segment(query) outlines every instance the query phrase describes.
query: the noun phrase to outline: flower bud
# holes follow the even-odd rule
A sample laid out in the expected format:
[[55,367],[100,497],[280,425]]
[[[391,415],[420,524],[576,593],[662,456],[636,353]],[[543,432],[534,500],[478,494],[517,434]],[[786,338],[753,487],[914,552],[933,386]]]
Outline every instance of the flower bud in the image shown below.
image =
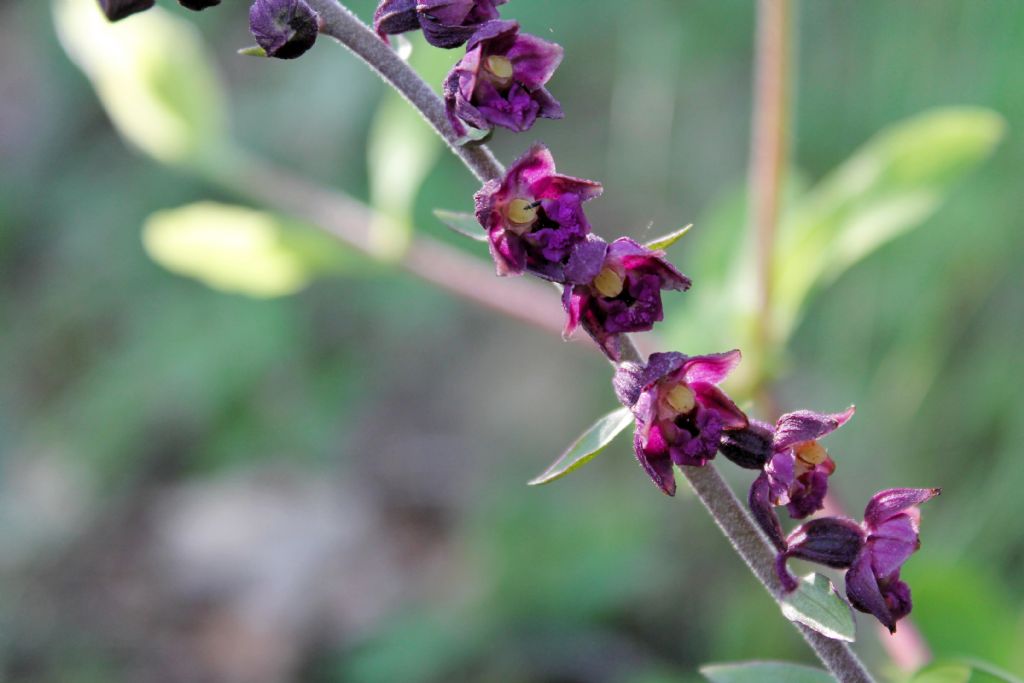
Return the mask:
[[795,579],[789,574],[786,563],[789,558],[797,558],[840,569],[849,569],[858,558],[865,544],[865,533],[859,524],[847,519],[832,517],[814,519],[802,525],[793,531],[786,540],[787,549],[778,555],[776,561],[776,571],[785,589],[792,592],[797,586]]
[[773,431],[770,425],[752,419],[746,429],[723,433],[719,446],[719,451],[728,459],[742,468],[758,470],[762,469],[772,456],[773,452],[772,445]]
[[220,4],[221,0],[178,0],[181,5],[188,9],[195,11],[200,11],[207,8],[215,6]]
[[291,59],[301,56],[314,44],[318,34],[318,18],[316,14],[304,0],[256,0],[250,8],[250,26],[253,36],[269,57],[284,59]]
[[118,21],[136,13],[147,10],[154,6],[156,0],[99,0],[100,7],[109,21],[113,22]]

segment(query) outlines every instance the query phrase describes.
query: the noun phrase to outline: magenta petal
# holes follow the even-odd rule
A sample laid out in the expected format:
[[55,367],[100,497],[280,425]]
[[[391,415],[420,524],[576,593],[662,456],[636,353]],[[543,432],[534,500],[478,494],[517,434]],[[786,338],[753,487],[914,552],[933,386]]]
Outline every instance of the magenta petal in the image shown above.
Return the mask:
[[758,525],[771,541],[778,551],[784,551],[786,546],[780,522],[774,510],[774,506],[770,499],[770,484],[766,473],[761,473],[752,484],[748,498],[748,503],[752,514]]
[[722,390],[712,384],[701,382],[692,382],[688,385],[695,393],[697,402],[706,410],[716,414],[721,421],[723,430],[744,429],[748,424],[748,418]]
[[608,246],[604,240],[594,234],[588,234],[585,239],[574,246],[564,270],[566,282],[576,284],[588,284],[599,274],[604,264]]
[[466,44],[467,51],[474,50],[477,46],[490,41],[495,41],[499,44],[494,46],[497,53],[503,53],[502,47],[510,48],[515,37],[519,30],[519,23],[513,20],[492,20],[481,25]]
[[[538,183],[543,183],[549,177],[555,175],[555,163],[551,153],[542,143],[534,143],[527,152],[517,159],[507,171],[506,175],[508,186],[501,189],[513,192],[524,192],[528,190],[534,193],[533,186]],[[539,199],[543,197],[535,193],[533,196]]]
[[785,414],[777,421],[774,445],[779,450],[790,447],[798,443],[817,439],[833,431],[850,419],[855,411],[852,406],[844,412],[830,415],[817,413],[805,410]]
[[[634,449],[636,457],[641,466],[654,483],[667,495],[672,496],[676,493],[676,484],[671,460],[667,452],[655,453],[645,452],[639,430],[634,434]],[[664,445],[664,440],[658,429],[655,440],[660,439],[660,443]],[[648,444],[653,447],[659,444]],[[656,431],[652,430],[652,437]]]
[[514,69],[514,78],[527,87],[533,89],[543,86],[551,77],[563,59],[563,47],[529,34],[519,34],[514,43],[505,56],[512,61]]
[[877,576],[888,576],[899,570],[901,566],[920,546],[916,521],[908,515],[899,515],[888,520],[878,527],[871,529],[870,543],[873,570]]
[[577,202],[582,202],[598,197],[603,191],[603,187],[599,182],[557,174],[553,172],[547,176],[530,185],[532,195],[539,199],[554,199],[561,198],[566,195],[572,195]]
[[741,359],[741,354],[739,350],[734,350],[727,352],[693,357],[686,361],[682,378],[688,385],[697,382],[703,382],[711,384],[717,384],[723,381],[728,375],[739,363]]
[[563,331],[563,338],[568,339],[578,327],[580,318],[580,311],[585,293],[579,293],[575,291],[577,288],[570,284],[566,284],[563,289],[562,302],[567,315],[566,325]]
[[828,486],[829,471],[819,465],[812,470],[803,474],[798,477],[791,488],[787,508],[791,517],[795,519],[802,519],[823,508]]
[[869,553],[862,553],[845,576],[846,590],[847,596],[854,607],[861,611],[872,614],[891,632],[895,632],[895,619],[888,605],[879,588],[878,582],[872,569]]
[[865,522],[871,527],[876,527],[891,517],[922,503],[941,493],[941,489],[936,488],[926,489],[896,488],[881,491],[872,497],[865,510]]

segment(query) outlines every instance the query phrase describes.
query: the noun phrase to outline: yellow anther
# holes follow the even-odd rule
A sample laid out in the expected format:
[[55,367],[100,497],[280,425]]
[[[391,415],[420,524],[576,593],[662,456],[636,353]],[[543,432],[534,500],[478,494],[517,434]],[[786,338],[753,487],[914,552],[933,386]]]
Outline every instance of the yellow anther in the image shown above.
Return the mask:
[[813,466],[823,463],[828,457],[828,451],[816,441],[809,441],[798,445],[794,449],[796,457],[808,465]]
[[696,405],[695,396],[694,392],[685,384],[679,384],[666,394],[665,400],[671,408],[681,414],[688,413],[693,410]]
[[593,287],[603,296],[609,298],[613,298],[619,295],[623,291],[624,280],[614,269],[605,266],[593,280]]
[[533,224],[537,217],[538,210],[536,206],[528,200],[521,198],[516,198],[509,202],[506,213],[510,222],[519,226],[528,226]]
[[485,62],[485,66],[488,71],[500,80],[507,80],[512,78],[513,74],[513,66],[511,61],[506,57],[497,55],[493,55],[486,58]]

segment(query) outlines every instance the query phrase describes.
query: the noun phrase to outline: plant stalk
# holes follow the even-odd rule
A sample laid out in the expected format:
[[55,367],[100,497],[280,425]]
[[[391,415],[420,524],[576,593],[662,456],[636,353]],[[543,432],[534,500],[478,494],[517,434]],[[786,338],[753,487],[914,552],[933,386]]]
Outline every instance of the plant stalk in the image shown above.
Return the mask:
[[[334,38],[362,59],[388,83],[401,93],[424,117],[477,178],[484,181],[500,177],[505,171],[485,145],[458,145],[456,136],[445,116],[443,102],[417,74],[366,25],[335,0],[306,0],[320,14],[322,25],[321,32]],[[682,467],[683,475],[722,531],[765,588],[778,602],[782,590],[774,571],[774,548],[757,527],[743,506],[714,467]],[[857,657],[846,643],[828,638],[804,626],[795,624],[816,655],[840,683],[875,683]],[[772,11],[773,20],[786,16],[787,0],[759,0],[762,11]],[[622,336],[623,361],[639,361],[642,357],[627,334]],[[771,202],[763,211],[777,211],[778,181],[777,172]],[[774,222],[762,238],[774,241]],[[764,162],[778,164],[781,158],[778,153]],[[782,117],[781,108],[774,116]]]

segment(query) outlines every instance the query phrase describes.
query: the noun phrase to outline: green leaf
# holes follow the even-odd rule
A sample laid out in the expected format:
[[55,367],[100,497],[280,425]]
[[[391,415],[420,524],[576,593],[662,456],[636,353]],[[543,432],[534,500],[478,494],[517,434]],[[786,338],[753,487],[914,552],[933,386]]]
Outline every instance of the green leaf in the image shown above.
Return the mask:
[[1020,677],[1003,670],[993,665],[974,658],[962,658],[961,662],[972,669],[972,674],[971,683],[988,683],[988,681],[996,681],[999,683],[1024,683]]
[[54,17],[61,43],[70,57],[88,77],[118,132],[135,147],[165,163],[199,162],[215,158],[228,142],[227,118],[219,81],[210,66],[215,60],[205,52],[199,32],[192,23],[157,8],[132,17],[130,21],[111,23],[105,20],[96,3],[77,0],[54,0]]
[[986,159],[1004,134],[1005,123],[997,113],[981,108],[960,107],[931,110],[884,129],[797,202],[781,219],[775,267],[776,333],[783,342],[793,331],[808,297],[816,287],[827,285],[852,265],[896,237],[923,223],[940,205],[951,186]]
[[[396,92],[390,90],[382,97],[369,132],[367,147],[367,156],[370,204],[376,211],[370,227],[370,247],[379,258],[394,260],[401,256],[411,240],[415,202],[424,181],[436,163],[443,146],[441,139],[430,127],[421,114]],[[422,49],[411,50],[410,62],[428,82],[441,82],[450,65],[450,58],[445,51],[428,49],[420,33],[410,39]]]
[[645,245],[648,249],[655,250],[664,250],[671,246],[682,237],[690,231],[694,225],[690,224],[664,236],[648,241]]
[[270,214],[252,209],[209,202],[202,202],[151,214],[143,228],[143,245],[152,259],[170,271],[199,280],[211,288],[263,298],[292,294],[306,287],[315,275],[337,269],[350,259],[347,252],[336,242],[311,229],[281,220]]
[[588,429],[549,467],[540,475],[528,482],[530,486],[545,484],[560,478],[584,465],[608,445],[613,439],[633,422],[633,416],[628,408],[622,407],[611,412],[599,419]]
[[850,607],[839,595],[832,584],[825,576],[815,573],[803,577],[796,591],[786,596],[782,601],[782,612],[787,619],[804,625],[830,638],[851,642],[855,641],[855,625]]
[[267,56],[265,49],[257,45],[253,45],[238,50],[237,54],[244,56],[249,56],[266,58]]
[[834,679],[824,670],[807,666],[783,662],[756,661],[739,663],[706,665],[699,668],[700,673],[712,683],[834,683]]
[[436,217],[449,228],[457,233],[477,241],[488,242],[488,235],[480,225],[475,216],[471,214],[460,212],[455,212],[436,208],[433,212]]
[[962,664],[951,664],[947,663],[933,666],[929,666],[915,674],[909,683],[968,683],[973,672],[969,666]]

